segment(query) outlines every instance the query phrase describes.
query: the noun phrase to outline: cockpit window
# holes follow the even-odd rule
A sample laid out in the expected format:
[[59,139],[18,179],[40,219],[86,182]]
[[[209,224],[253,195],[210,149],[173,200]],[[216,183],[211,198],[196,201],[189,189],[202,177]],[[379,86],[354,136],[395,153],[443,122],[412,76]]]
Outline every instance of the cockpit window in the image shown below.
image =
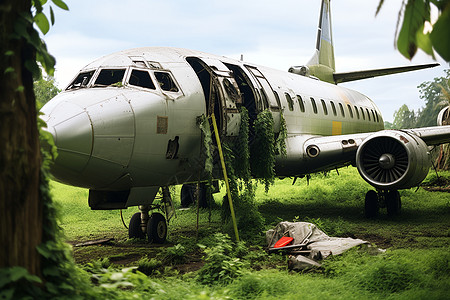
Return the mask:
[[134,70],[132,70],[131,75],[129,80],[129,84],[135,86],[151,89],[156,89],[148,71]]
[[80,73],[75,79],[67,88],[68,90],[71,89],[83,87],[86,87],[89,82],[91,79],[95,71],[93,69],[92,71],[84,72]]
[[155,76],[162,90],[167,91],[174,92],[178,92],[178,88],[175,83],[170,74],[165,72],[154,72]]
[[105,69],[101,70],[95,82],[95,85],[102,85],[107,86],[115,84],[121,84],[125,73],[125,69]]

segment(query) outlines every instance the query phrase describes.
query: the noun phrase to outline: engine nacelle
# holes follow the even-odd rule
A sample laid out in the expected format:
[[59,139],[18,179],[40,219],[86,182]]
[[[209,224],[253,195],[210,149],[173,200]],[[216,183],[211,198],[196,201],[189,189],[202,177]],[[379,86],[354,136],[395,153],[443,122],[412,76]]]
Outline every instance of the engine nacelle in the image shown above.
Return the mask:
[[430,156],[426,143],[418,137],[403,131],[397,130],[386,130],[375,133],[364,140],[357,150],[356,159],[356,163],[359,173],[366,181],[377,189],[386,190],[394,190],[410,188],[419,185],[427,175],[431,165]]
[[440,126],[450,125],[450,106],[445,106],[439,113],[437,119],[437,125]]

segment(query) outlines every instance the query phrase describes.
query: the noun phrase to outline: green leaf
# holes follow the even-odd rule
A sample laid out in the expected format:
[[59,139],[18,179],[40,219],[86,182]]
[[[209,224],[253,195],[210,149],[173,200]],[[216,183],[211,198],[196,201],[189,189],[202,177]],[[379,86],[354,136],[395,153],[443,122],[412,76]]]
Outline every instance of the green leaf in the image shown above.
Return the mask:
[[382,6],[383,6],[384,2],[384,0],[380,0],[380,1],[378,5],[376,10],[376,14],[375,15],[377,16],[379,12],[380,11]]
[[429,33],[425,34],[424,35],[423,30],[424,26],[422,26],[417,32],[416,36],[416,40],[417,46],[421,49],[426,53],[430,55],[434,58],[434,56],[432,44]]
[[430,35],[431,41],[435,50],[442,58],[448,62],[450,61],[450,38],[449,40],[450,34],[450,3],[442,13],[434,25],[433,30]]
[[65,2],[61,0],[52,0],[53,3],[60,8],[64,10],[67,10],[68,12],[69,9]]
[[55,17],[54,12],[52,7],[50,5],[50,13],[51,25],[53,26],[55,22]]
[[429,6],[422,0],[409,0],[405,8],[404,16],[402,26],[399,34],[397,40],[397,47],[400,53],[407,58],[410,59],[414,56],[417,50],[417,43],[416,39],[418,30],[422,28],[424,22],[430,19],[430,15]]
[[50,27],[49,21],[48,20],[46,16],[41,11],[39,14],[38,12],[34,18],[34,20],[36,24],[40,30],[44,35],[49,31]]
[[15,72],[15,69],[12,67],[7,67],[4,72],[4,74],[11,73]]
[[24,66],[32,73],[34,79],[35,78],[40,78],[41,74],[41,71],[35,60],[33,60],[29,59],[24,62]]
[[23,278],[28,274],[28,272],[25,268],[16,266],[10,269],[10,273],[11,281],[14,282]]
[[49,258],[52,254],[52,252],[48,249],[47,244],[43,244],[36,247],[36,248],[40,255],[41,255],[46,258]]

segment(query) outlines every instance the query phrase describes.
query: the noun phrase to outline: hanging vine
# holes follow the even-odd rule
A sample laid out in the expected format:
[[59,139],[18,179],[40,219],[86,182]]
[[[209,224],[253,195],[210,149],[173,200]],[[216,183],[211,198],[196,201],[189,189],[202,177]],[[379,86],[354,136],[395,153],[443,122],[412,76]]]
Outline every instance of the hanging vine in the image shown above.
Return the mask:
[[274,127],[274,123],[272,115],[269,110],[265,110],[259,113],[254,123],[254,131],[255,133],[254,140],[251,146],[251,152],[250,163],[253,176],[264,183],[266,192],[268,191],[270,186],[274,183],[275,175],[274,167],[275,165],[275,146],[276,146],[273,129]]
[[[261,232],[264,224],[264,219],[258,210],[255,198],[255,187],[252,180],[252,176],[264,184],[266,193],[274,182],[275,176],[275,157],[277,154],[286,155],[286,146],[285,142],[287,135],[287,130],[285,120],[281,114],[280,131],[275,139],[274,124],[272,113],[268,110],[259,113],[253,124],[254,135],[252,141],[249,140],[250,128],[250,120],[248,112],[245,107],[240,107],[241,120],[239,134],[235,139],[223,141],[222,145],[223,153],[229,180],[230,191],[237,218],[238,227],[244,237]],[[203,133],[203,145],[205,153],[205,170],[209,177],[212,178],[213,158],[213,142],[209,122],[206,116],[201,116],[198,123]],[[226,194],[223,200],[221,214],[223,220],[226,224],[230,219],[230,208]]]

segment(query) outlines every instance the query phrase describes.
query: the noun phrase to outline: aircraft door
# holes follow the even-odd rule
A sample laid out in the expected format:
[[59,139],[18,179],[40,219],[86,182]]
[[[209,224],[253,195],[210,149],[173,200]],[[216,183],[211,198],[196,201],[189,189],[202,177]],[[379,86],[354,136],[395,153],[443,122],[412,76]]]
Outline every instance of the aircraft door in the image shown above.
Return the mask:
[[207,107],[207,115],[214,113],[219,123],[218,125],[221,136],[237,136],[239,132],[241,118],[237,107],[242,103],[241,95],[237,83],[233,77],[231,71],[221,62],[217,60],[204,58],[190,57],[186,60],[192,66],[200,80],[203,90]]
[[275,94],[270,84],[263,74],[255,67],[246,65],[246,67],[250,72],[256,79],[257,84],[259,84],[260,95],[263,101],[264,109],[269,108],[272,114],[274,122],[274,132],[277,133],[280,131],[281,117],[281,105],[280,100]]

